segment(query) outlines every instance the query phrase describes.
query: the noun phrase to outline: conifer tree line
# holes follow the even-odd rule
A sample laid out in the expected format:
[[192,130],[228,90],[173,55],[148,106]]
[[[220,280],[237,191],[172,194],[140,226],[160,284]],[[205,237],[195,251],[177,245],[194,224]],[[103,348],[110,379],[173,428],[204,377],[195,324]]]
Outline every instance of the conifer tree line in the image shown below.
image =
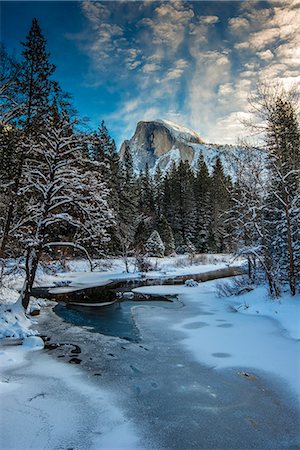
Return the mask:
[[128,270],[128,257],[134,255],[160,256],[185,253],[230,252],[242,255],[248,260],[248,276],[254,282],[263,276],[267,281],[272,295],[280,295],[280,285],[288,284],[292,296],[299,290],[300,276],[300,238],[299,234],[300,198],[300,141],[299,118],[294,100],[282,90],[275,93],[258,91],[255,101],[256,111],[265,127],[262,151],[245,150],[242,158],[230,161],[235,173],[231,178],[226,174],[218,156],[212,168],[208,168],[201,153],[194,170],[187,161],[176,162],[168,172],[162,172],[159,167],[153,174],[146,165],[144,171],[136,175],[130,149],[126,148],[121,160],[114,141],[103,120],[96,131],[87,132],[72,107],[70,96],[62,91],[55,79],[55,66],[51,63],[44,36],[35,18],[24,42],[20,60],[16,61],[1,48],[0,100],[0,258],[5,259],[22,255],[25,259],[26,278],[22,294],[23,306],[27,306],[39,261],[46,254],[56,257],[63,249],[73,256],[81,253],[87,256],[93,269],[91,257],[122,256]]
[[127,147],[120,161],[115,145],[103,122],[95,136],[95,142],[88,151],[93,159],[104,163],[103,175],[108,182],[111,193],[110,198],[111,206],[114,210],[117,223],[111,230],[111,250],[113,254],[119,254],[127,250],[139,249],[142,253],[148,240],[154,231],[158,233],[165,247],[165,254],[204,252],[224,252],[230,250],[229,226],[224,223],[223,216],[226,210],[230,207],[231,199],[232,183],[230,177],[225,175],[220,158],[217,159],[210,175],[206,164],[202,155],[200,155],[197,168],[194,172],[187,161],[174,164],[170,171],[163,174],[159,167],[153,175],[146,164],[145,170],[138,174],[134,173],[132,157]]

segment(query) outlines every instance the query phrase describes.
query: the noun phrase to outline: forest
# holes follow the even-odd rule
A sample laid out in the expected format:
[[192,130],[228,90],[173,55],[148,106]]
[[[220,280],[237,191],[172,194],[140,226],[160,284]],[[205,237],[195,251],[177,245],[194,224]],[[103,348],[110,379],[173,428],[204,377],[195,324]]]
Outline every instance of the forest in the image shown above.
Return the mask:
[[292,296],[299,292],[300,276],[300,134],[297,97],[294,93],[260,84],[251,99],[254,119],[251,126],[260,135],[256,146],[243,146],[240,157],[230,161],[234,171],[234,177],[225,173],[220,158],[216,158],[213,169],[209,170],[201,154],[195,171],[186,160],[176,164],[166,173],[159,169],[153,174],[147,166],[140,174],[134,173],[132,157],[128,149],[121,160],[113,139],[103,121],[97,130],[91,130],[73,109],[71,96],[64,92],[55,78],[55,67],[51,62],[46,40],[35,18],[23,45],[21,57],[16,59],[1,48],[0,127],[0,256],[3,268],[8,260],[21,258],[25,263],[26,277],[22,294],[23,307],[27,307],[39,262],[44,259],[55,259],[62,253],[73,256],[84,255],[90,259],[108,256],[136,257],[140,262],[140,270],[147,271],[146,256],[206,253],[229,253],[246,258],[249,282],[256,283],[266,280],[272,296],[277,297],[287,285]]

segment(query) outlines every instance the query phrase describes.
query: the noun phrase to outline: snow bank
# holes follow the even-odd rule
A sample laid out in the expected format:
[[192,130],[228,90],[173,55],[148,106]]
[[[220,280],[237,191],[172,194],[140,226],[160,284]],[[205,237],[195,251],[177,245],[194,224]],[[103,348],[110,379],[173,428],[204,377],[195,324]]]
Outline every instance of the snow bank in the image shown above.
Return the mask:
[[41,352],[31,352],[39,349],[39,338],[27,338],[24,346],[16,346],[0,347],[0,403],[5,406],[5,413],[1,415],[1,445],[4,450],[53,449],[62,449],[72,448],[80,450],[115,449],[139,449],[137,433],[132,425],[117,406],[118,398],[104,390],[99,385],[88,380],[88,376],[77,368],[58,361]]
[[0,339],[7,338],[19,339],[23,339],[29,336],[33,336],[37,334],[37,331],[32,330],[31,327],[33,323],[30,319],[26,317],[24,310],[22,306],[18,300],[15,304],[0,304]]
[[292,298],[289,294],[283,294],[280,299],[270,299],[266,287],[258,287],[258,288],[237,298],[242,303],[237,307],[240,313],[268,317],[277,321],[280,325],[284,333],[289,337],[295,339],[300,339],[300,296],[299,294]]

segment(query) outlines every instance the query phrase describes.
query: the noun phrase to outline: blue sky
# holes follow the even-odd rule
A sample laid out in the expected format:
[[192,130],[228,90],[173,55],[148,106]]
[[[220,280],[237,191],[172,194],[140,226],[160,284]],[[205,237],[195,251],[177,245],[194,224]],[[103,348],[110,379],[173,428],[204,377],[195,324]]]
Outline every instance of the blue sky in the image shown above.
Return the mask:
[[103,118],[119,146],[124,138],[130,138],[134,131],[137,121],[164,118],[194,129],[206,142],[223,143],[234,143],[246,133],[241,121],[249,116],[248,96],[259,76],[271,83],[281,82],[287,87],[300,85],[300,41],[298,28],[300,21],[300,0],[266,1],[262,2],[250,1],[199,1],[195,2],[173,1],[166,2],[140,1],[120,1],[94,2],[87,0],[82,2],[66,1],[44,2],[10,1],[1,3],[1,38],[9,52],[19,53],[21,48],[19,43],[26,35],[33,17],[37,18],[47,40],[52,62],[58,65],[55,76],[65,90],[71,93],[80,115],[90,117],[90,127],[95,128]]

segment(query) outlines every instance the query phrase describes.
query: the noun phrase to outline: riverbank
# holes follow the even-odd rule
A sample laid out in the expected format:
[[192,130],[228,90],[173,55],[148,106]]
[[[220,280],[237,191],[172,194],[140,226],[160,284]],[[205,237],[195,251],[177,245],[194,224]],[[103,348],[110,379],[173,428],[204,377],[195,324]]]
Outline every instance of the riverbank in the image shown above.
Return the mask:
[[[215,303],[211,303],[213,284],[202,283],[202,298],[198,287],[197,302],[194,288],[174,287],[183,291],[180,296],[183,307],[176,310],[147,305],[133,306],[133,314],[142,338],[140,342],[131,342],[115,337],[90,332],[83,327],[76,327],[65,322],[49,308],[43,308],[37,324],[40,334],[47,334],[53,344],[76,344],[80,349],[80,353],[74,353],[75,345],[65,345],[48,350],[47,358],[51,357],[53,364],[57,364],[58,374],[61,366],[67,367],[69,376],[88,381],[96,393],[103,390],[113,403],[127,424],[132,426],[137,439],[131,448],[142,450],[167,448],[174,449],[232,449],[236,448],[285,449],[298,446],[300,438],[298,428],[299,410],[295,400],[295,392],[287,386],[285,381],[268,366],[269,360],[260,369],[247,360],[250,344],[243,346],[246,334],[257,334],[261,341],[253,339],[252,351],[261,361],[264,355],[263,336],[276,336],[275,348],[285,345],[289,348],[291,342],[281,334],[278,325],[269,319],[255,316],[244,316],[230,311],[224,318],[225,312],[218,302],[223,301],[216,298]],[[242,320],[239,337],[241,350],[246,356],[237,364],[238,355],[234,354],[236,364],[232,364],[230,357],[223,354],[230,352],[228,335],[236,332],[236,322]],[[126,442],[120,444],[118,432],[116,427],[109,447],[87,447],[92,448],[126,448]],[[198,333],[197,342],[200,351],[196,354],[188,340],[192,331]],[[289,369],[294,370],[293,362],[285,359]],[[93,421],[89,430],[84,431],[93,435]],[[81,361],[78,365],[71,361],[74,357]],[[101,403],[98,396],[98,407],[101,411]],[[207,334],[207,329],[211,330],[209,339]],[[211,361],[205,360],[210,353]],[[39,392],[46,392],[40,388]]]
[[[216,294],[216,282],[206,282],[193,287],[183,286],[158,286],[139,288],[139,292],[150,294],[179,295],[181,308],[164,308],[159,305],[140,304],[132,307],[133,319],[139,330],[140,340],[135,342],[90,331],[88,326],[74,326],[55,314],[50,306],[43,306],[34,326],[40,334],[46,336],[46,350],[27,353],[24,364],[15,368],[13,355],[10,364],[1,375],[1,386],[6,389],[2,398],[9,407],[4,418],[3,447],[10,450],[68,448],[91,449],[108,448],[117,449],[158,450],[165,448],[185,450],[192,449],[287,449],[299,447],[300,437],[298,428],[299,418],[299,340],[291,337],[280,321],[276,321],[256,312],[260,302],[254,300],[263,293],[258,290],[240,297],[218,298]],[[253,302],[252,314],[243,314],[241,305],[251,304],[251,297]],[[24,439],[19,437],[14,430],[22,430],[25,425]],[[273,315],[282,316],[279,303]],[[54,414],[55,404],[59,409],[58,420]],[[0,359],[9,352],[0,351]],[[80,417],[87,417],[81,424]],[[28,419],[21,421],[24,414]]]

